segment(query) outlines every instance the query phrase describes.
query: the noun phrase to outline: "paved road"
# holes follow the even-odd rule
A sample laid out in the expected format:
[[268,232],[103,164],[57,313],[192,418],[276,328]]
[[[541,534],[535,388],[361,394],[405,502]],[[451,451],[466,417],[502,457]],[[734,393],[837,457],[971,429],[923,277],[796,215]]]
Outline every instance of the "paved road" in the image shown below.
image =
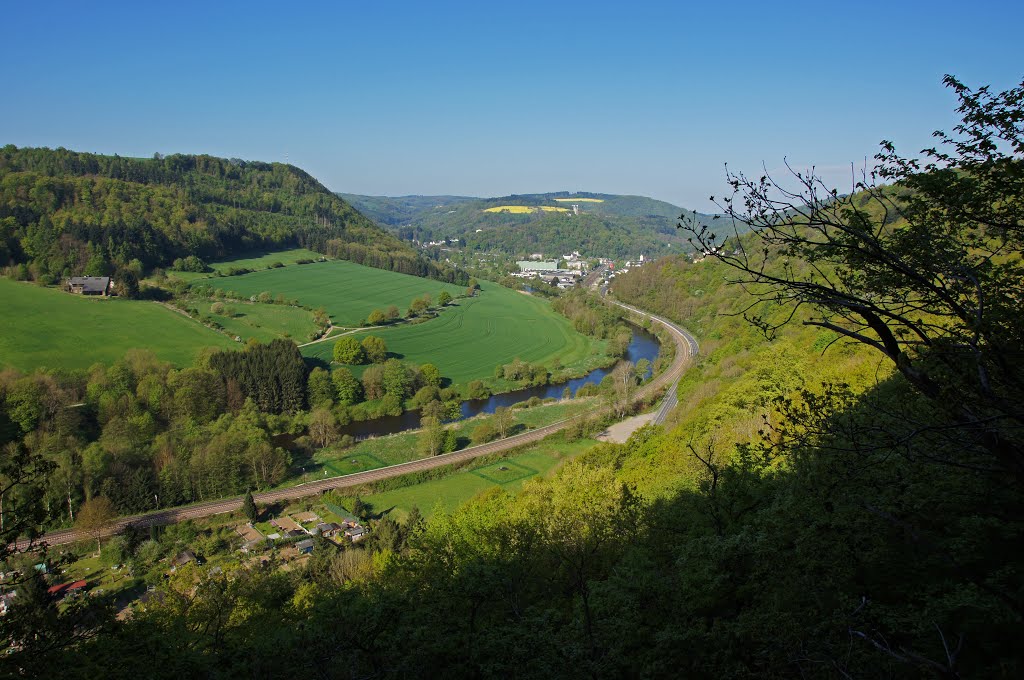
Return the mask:
[[[603,409],[596,409],[586,413],[504,439],[446,454],[351,474],[317,480],[286,488],[253,494],[257,503],[265,504],[319,494],[336,489],[368,483],[388,478],[444,466],[515,448],[538,441],[567,427],[574,422],[591,417]],[[661,423],[675,399],[675,387],[698,349],[696,341],[690,334],[669,321],[624,304],[612,301],[616,304],[640,316],[649,318],[666,328],[678,348],[671,366],[637,391],[635,399],[641,401],[667,387],[668,393],[653,422]],[[243,496],[229,498],[120,518],[105,529],[103,535],[116,534],[128,526],[145,527],[163,525],[240,510]],[[64,544],[96,537],[71,529],[66,529],[45,534],[39,541],[52,545]],[[18,541],[18,549],[28,548],[28,542]]]

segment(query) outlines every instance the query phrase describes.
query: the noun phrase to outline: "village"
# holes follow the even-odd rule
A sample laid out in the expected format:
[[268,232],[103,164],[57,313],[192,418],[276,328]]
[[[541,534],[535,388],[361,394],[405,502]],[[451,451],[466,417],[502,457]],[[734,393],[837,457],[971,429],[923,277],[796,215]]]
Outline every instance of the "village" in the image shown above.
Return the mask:
[[[361,543],[371,535],[365,522],[369,509],[356,497],[352,507],[362,513],[363,519],[332,500],[285,507],[270,506],[248,521],[238,522],[244,510],[197,522],[187,522],[167,527],[150,527],[148,539],[141,529],[108,538],[97,537],[93,542],[80,544],[60,553],[50,553],[44,561],[23,565],[17,570],[0,573],[0,583],[15,582],[31,569],[49,575],[46,597],[66,608],[82,597],[103,599],[111,603],[120,619],[131,617],[136,610],[163,596],[160,586],[172,578],[185,576],[198,583],[204,575],[215,576],[237,564],[247,568],[292,570],[301,569],[318,548],[338,553]],[[0,595],[0,616],[5,615],[18,596],[15,588]],[[125,558],[132,543],[137,557]]]
[[607,258],[584,258],[578,250],[568,254],[562,254],[559,259],[547,260],[543,253],[534,253],[526,260],[516,261],[519,271],[512,273],[510,277],[532,280],[538,279],[543,282],[563,290],[569,289],[584,281],[592,266],[595,271],[601,270],[605,279],[614,278],[615,274],[628,272],[632,268],[643,266],[646,258],[642,253],[637,261],[627,261],[616,270],[614,261]]

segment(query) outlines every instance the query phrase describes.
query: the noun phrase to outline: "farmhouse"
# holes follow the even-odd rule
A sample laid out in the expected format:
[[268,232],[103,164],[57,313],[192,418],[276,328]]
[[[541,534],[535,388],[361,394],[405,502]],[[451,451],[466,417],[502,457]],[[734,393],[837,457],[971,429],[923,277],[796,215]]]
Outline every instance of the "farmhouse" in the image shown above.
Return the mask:
[[72,277],[67,280],[66,287],[67,291],[74,294],[89,295],[100,295],[107,296],[113,294],[113,285],[110,277],[85,277]]

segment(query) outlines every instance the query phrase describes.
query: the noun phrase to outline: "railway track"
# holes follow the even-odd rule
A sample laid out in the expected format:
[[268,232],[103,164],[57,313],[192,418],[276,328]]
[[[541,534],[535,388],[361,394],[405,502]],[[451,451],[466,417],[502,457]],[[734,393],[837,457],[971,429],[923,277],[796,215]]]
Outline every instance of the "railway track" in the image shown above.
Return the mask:
[[[389,478],[463,462],[494,453],[498,453],[539,441],[568,427],[575,422],[589,418],[603,410],[599,408],[535,429],[492,442],[467,448],[459,451],[356,473],[307,482],[291,487],[253,494],[255,502],[264,504],[316,495],[336,489],[378,481]],[[617,305],[639,316],[649,318],[667,329],[676,345],[675,357],[671,366],[637,391],[635,399],[638,403],[665,388],[669,388],[653,422],[661,423],[675,403],[675,387],[688,365],[690,358],[696,356],[698,349],[696,341],[689,333],[667,320],[621,303],[612,301]],[[229,498],[120,518],[100,532],[101,536],[113,535],[129,527],[145,527],[171,524],[190,519],[196,519],[231,512],[241,508],[243,496]],[[97,534],[65,529],[42,535],[34,544],[59,545],[95,538]],[[32,547],[28,540],[19,540],[16,545],[20,551]]]

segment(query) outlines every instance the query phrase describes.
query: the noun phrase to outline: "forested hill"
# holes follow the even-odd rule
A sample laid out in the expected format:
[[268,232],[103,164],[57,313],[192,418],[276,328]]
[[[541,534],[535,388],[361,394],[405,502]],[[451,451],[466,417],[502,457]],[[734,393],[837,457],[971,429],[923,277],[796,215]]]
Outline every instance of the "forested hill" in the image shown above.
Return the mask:
[[445,238],[460,238],[472,249],[504,251],[513,254],[540,252],[551,254],[580,250],[584,255],[634,258],[641,254],[656,256],[689,249],[689,243],[677,233],[676,224],[681,214],[700,223],[709,223],[711,217],[661,201],[645,197],[581,192],[558,192],[541,194],[514,195],[495,198],[473,198],[453,196],[423,196],[381,197],[339,194],[346,200],[380,224],[393,230],[402,238],[429,241]]
[[416,251],[384,231],[305,172],[291,165],[216,158],[204,155],[174,155],[141,159],[41,148],[19,148],[10,145],[0,149],[0,265],[26,265],[31,277],[51,284],[61,277],[83,273],[99,275],[129,271],[139,274],[190,254],[209,261],[256,249],[299,246],[371,266],[450,280],[459,276],[422,258]]

